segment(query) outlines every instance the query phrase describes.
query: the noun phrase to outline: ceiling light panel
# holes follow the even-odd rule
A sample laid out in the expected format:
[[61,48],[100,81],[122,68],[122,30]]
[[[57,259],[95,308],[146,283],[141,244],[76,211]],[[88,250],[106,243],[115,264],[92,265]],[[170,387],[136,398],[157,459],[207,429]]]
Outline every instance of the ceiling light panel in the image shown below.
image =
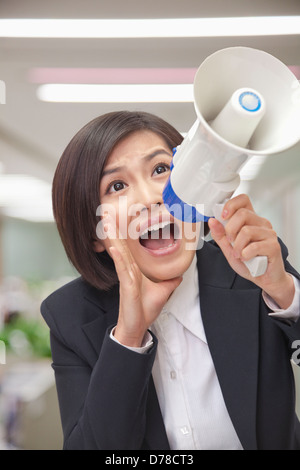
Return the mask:
[[29,38],[159,38],[211,37],[290,35],[300,34],[300,16],[265,16],[263,17],[196,18],[147,19],[0,19],[0,37]]
[[141,102],[145,103],[162,102],[193,102],[193,84],[109,84],[105,85],[93,84],[45,84],[37,87],[37,97],[42,101],[51,102],[104,103],[136,103]]

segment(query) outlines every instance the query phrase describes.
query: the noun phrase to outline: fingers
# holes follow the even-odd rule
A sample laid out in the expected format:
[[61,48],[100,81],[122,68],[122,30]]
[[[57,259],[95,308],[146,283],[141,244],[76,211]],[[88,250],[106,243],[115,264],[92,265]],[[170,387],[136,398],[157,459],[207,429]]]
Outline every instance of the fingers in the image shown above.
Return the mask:
[[240,208],[234,213],[228,221],[225,228],[226,234],[228,238],[231,243],[235,242],[238,235],[243,230],[248,231],[243,227],[250,227],[265,228],[272,231],[272,226],[269,221],[263,218],[258,216],[257,214],[252,211],[245,208]]
[[276,232],[274,231],[270,222],[256,214],[247,195],[241,195],[227,202],[224,206],[222,216],[223,220],[223,224],[214,219],[210,219],[209,224],[212,236],[219,245],[228,261],[235,271],[245,277],[249,276],[249,272],[245,271],[243,262],[248,261],[258,256],[266,256],[268,259],[268,273],[276,277],[276,272],[282,272],[282,260],[281,251]]
[[104,222],[104,231],[106,234],[110,245],[108,250],[114,262],[119,279],[120,283],[122,282],[126,282],[126,285],[130,284],[134,279],[137,272],[137,268],[136,264],[128,247],[126,240],[121,237],[119,230],[116,226],[113,221],[110,217],[105,217]]
[[[228,201],[224,206],[222,214],[222,217],[224,221],[226,237],[230,243],[238,244],[238,248],[242,250],[242,240],[248,240],[250,242],[251,239],[263,238],[265,236],[276,236],[275,232],[273,231],[271,223],[266,219],[259,216],[255,213],[252,205],[247,195],[242,194]],[[267,230],[261,232],[259,231],[264,228]]]
[[249,198],[246,194],[241,194],[231,199],[226,202],[223,209],[222,214],[223,219],[226,220],[232,217],[235,212],[239,209],[243,208],[248,210],[254,212],[254,211],[253,207]]
[[121,253],[120,253],[116,247],[113,246],[108,249],[113,260],[120,283],[122,285],[128,286],[133,284],[134,279],[134,274],[131,268],[131,265],[125,262],[124,258]]
[[119,228],[116,225],[115,221],[109,215],[105,215],[103,219],[103,230],[105,234],[109,241],[110,246],[116,247],[119,252],[122,253],[123,258],[127,258],[128,262],[132,262],[133,260],[130,250],[128,248],[126,241],[122,235]]
[[214,218],[210,218],[208,221],[208,223],[212,236],[216,242],[220,241],[223,237],[226,237],[226,234],[224,225],[216,219]]
[[[270,244],[269,240],[264,239],[266,240],[261,240],[258,242],[253,242],[249,244],[244,248],[240,254],[235,249],[234,252],[234,256],[243,260],[244,261],[248,261],[257,256],[267,256],[269,262],[271,260],[270,259],[274,257],[275,252],[277,252],[277,250],[273,250],[272,249],[273,253],[270,252]],[[275,249],[275,244],[274,247]]]
[[210,218],[208,222],[209,227],[213,238],[220,247],[228,261],[230,262],[230,259],[233,258],[233,249],[225,230],[225,228],[222,224],[222,223],[217,220],[213,218]]
[[[232,268],[241,276],[252,281],[272,298],[282,309],[286,309],[291,303],[294,297],[295,291],[291,281],[290,276],[286,273],[280,246],[277,235],[269,221],[258,216],[254,211],[251,203],[249,199],[246,195],[241,195],[227,202],[224,206],[222,214],[223,224],[214,219],[210,219],[208,223],[213,237],[220,247]],[[268,259],[268,264],[267,271],[261,276],[252,277],[248,269],[245,265],[243,261],[248,261],[258,256],[266,256]]]
[[271,259],[276,256],[279,248],[276,232],[269,228],[264,226],[257,226],[244,225],[237,235],[233,243],[233,254],[235,257],[246,261],[256,256],[264,255]]

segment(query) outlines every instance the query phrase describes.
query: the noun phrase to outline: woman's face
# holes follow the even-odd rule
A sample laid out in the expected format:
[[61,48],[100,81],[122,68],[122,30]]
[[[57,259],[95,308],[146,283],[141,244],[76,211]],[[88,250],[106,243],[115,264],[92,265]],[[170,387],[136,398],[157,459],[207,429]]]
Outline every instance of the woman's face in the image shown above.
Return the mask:
[[[170,173],[170,166],[172,158],[172,152],[160,136],[148,130],[143,130],[131,134],[116,145],[105,165],[100,186],[100,198],[102,214],[109,213],[117,228],[116,236],[126,238],[128,246],[138,266],[145,276],[155,281],[170,279],[183,274],[189,266],[195,253],[195,245],[190,242],[195,238],[191,233],[192,224],[183,224],[170,215],[163,203],[162,192]],[[96,243],[97,251],[107,250],[110,245],[109,239],[104,237]]]

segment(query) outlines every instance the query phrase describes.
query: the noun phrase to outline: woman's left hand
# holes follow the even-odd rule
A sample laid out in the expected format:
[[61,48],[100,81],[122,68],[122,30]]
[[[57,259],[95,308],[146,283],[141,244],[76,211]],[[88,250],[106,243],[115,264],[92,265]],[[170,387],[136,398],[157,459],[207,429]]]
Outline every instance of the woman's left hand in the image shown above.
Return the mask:
[[[293,279],[285,270],[281,249],[276,233],[273,229],[271,224],[268,220],[257,215],[255,212],[248,196],[243,194],[229,200],[225,205],[222,214],[222,219],[227,222],[225,228],[220,222],[213,218],[209,219],[209,227],[213,238],[220,247],[232,268],[241,276],[250,280],[265,291],[282,309],[288,308],[292,302],[295,291]],[[257,277],[252,277],[248,269],[242,261],[247,261],[259,255],[267,256],[268,260],[268,266],[264,275]]]

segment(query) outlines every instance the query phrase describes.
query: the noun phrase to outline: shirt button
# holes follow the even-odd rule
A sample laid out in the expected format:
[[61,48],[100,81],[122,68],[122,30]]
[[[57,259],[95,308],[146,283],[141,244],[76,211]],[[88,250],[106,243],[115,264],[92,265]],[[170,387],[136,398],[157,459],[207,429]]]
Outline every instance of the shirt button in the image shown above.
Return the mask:
[[171,380],[172,378],[173,380],[177,378],[177,376],[176,371],[172,370],[170,373]]
[[190,432],[188,426],[184,426],[180,428],[181,433],[184,435],[188,435]]
[[160,317],[159,317],[162,322],[166,322],[168,320],[169,316],[169,313],[164,307],[161,312]]

